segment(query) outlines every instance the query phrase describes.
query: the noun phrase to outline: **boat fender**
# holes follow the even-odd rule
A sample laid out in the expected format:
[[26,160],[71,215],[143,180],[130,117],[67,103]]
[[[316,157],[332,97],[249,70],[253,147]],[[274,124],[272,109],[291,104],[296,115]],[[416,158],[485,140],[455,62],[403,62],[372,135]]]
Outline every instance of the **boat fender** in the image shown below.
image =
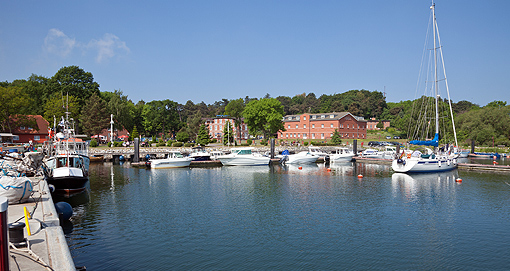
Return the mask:
[[409,154],[411,153],[407,154],[407,158],[410,159],[411,158],[411,154]]
[[441,167],[441,161],[439,159],[438,164],[438,166]]
[[450,166],[451,162],[450,160],[447,160],[447,165]]
[[59,219],[61,213],[62,215],[63,220],[69,220],[73,214],[73,210],[71,205],[69,203],[65,202],[58,202],[55,204],[55,208],[58,215],[59,213]]

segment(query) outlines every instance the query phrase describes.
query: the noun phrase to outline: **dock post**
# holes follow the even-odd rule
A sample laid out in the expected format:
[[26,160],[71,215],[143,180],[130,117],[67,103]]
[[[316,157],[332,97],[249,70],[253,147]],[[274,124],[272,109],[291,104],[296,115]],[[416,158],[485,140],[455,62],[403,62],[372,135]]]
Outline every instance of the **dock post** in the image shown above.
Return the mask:
[[274,153],[275,151],[275,140],[276,139],[272,138],[270,140],[270,150],[271,154],[270,158],[273,159],[274,159],[275,155]]
[[475,151],[475,142],[472,138],[471,143],[471,153],[474,153]]
[[135,163],[139,162],[139,138],[135,138],[134,141],[134,156],[132,160],[132,162],[137,162]]
[[353,141],[353,152],[356,157],[357,155],[357,141],[355,138]]
[[1,230],[0,237],[0,271],[9,271],[9,252],[8,233],[8,229],[7,222],[8,218],[7,214],[8,206],[8,200],[5,196],[0,196],[0,232]]

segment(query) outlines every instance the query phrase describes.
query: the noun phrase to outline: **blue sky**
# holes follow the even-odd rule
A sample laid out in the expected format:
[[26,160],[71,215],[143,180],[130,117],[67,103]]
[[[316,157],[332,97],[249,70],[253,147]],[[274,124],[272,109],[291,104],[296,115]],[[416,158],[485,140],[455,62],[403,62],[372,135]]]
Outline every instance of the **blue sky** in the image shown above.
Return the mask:
[[[263,97],[267,92],[273,97],[313,92],[317,95],[340,93],[353,89],[385,90],[388,103],[414,99],[426,31],[428,25],[430,1],[422,0],[381,1],[377,0],[342,1],[217,1],[2,1],[0,8],[0,81],[10,81],[28,78],[32,73],[51,78],[61,67],[75,65],[93,74],[102,91],[120,90],[135,102],[169,99],[182,103],[187,101],[212,103],[225,98]],[[494,100],[510,101],[509,83],[510,71],[510,1],[437,0],[436,9],[452,101],[467,100],[482,106]]]

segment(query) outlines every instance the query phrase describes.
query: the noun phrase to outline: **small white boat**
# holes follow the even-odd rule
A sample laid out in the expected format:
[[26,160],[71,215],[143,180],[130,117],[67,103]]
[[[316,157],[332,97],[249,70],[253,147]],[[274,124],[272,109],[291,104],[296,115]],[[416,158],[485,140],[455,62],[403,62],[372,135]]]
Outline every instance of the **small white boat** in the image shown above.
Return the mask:
[[244,147],[240,148],[235,148],[231,149],[231,153],[227,155],[223,155],[216,158],[225,166],[248,166],[265,165],[269,165],[270,158],[262,155],[258,153],[252,153],[253,147]]
[[330,162],[348,162],[352,160],[354,156],[354,155],[353,151],[347,148],[343,147],[336,147],[335,150],[335,152],[330,155]]
[[167,168],[171,168],[188,167],[193,159],[188,157],[184,157],[179,151],[172,151],[167,154],[165,158],[161,159],[151,159],[151,168],[156,169]]
[[324,158],[326,160],[330,159],[329,158],[329,154],[323,151],[318,147],[314,146],[309,146],[309,152],[312,154],[319,156],[319,158]]
[[361,157],[366,158],[384,159],[384,152],[376,149],[374,149],[368,148],[370,149],[366,149],[361,153]]
[[286,155],[285,163],[288,164],[301,164],[314,163],[318,160],[319,156],[313,154],[307,151],[303,151],[296,154],[292,154]]
[[205,148],[201,146],[196,146],[198,147],[193,147],[191,152],[189,155],[190,158],[193,158],[194,161],[207,161],[211,160],[211,154],[205,150]]

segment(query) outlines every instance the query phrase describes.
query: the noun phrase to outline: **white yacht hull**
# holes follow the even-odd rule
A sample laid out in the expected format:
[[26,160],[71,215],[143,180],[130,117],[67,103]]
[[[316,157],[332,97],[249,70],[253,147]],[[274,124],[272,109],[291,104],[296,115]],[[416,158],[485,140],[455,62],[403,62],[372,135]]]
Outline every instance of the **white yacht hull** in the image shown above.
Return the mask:
[[319,156],[308,154],[309,155],[297,154],[292,154],[287,156],[287,160],[284,162],[287,164],[303,164],[314,163],[318,160]]
[[269,157],[261,156],[244,155],[236,156],[229,156],[227,155],[222,157],[218,157],[218,160],[225,166],[250,166],[265,165],[269,165],[270,159]]
[[348,153],[350,154],[334,154],[330,155],[330,162],[349,162],[353,160],[354,154],[352,153]]
[[155,159],[151,160],[151,168],[156,169],[169,168],[173,168],[188,167],[193,160],[194,159],[185,157],[183,158],[175,158]]
[[458,167],[457,159],[453,157],[444,157],[433,159],[413,157],[406,159],[396,159],[392,161],[392,168],[395,172],[402,173],[418,173],[439,172],[452,170]]

